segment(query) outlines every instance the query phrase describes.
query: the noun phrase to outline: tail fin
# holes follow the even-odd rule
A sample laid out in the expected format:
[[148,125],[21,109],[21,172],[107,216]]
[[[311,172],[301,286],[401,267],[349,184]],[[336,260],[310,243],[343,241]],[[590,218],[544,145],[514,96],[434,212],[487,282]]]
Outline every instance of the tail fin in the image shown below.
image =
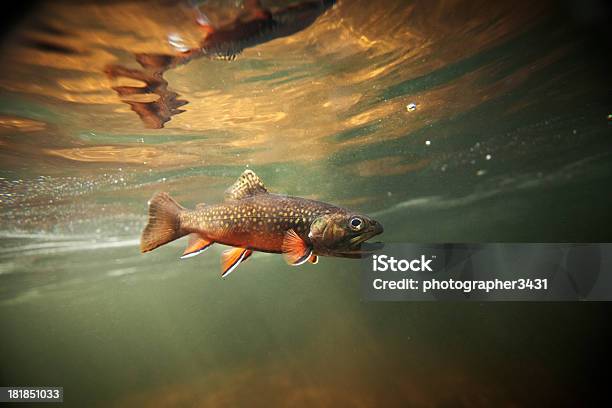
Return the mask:
[[148,223],[142,233],[140,248],[142,253],[147,252],[167,243],[186,235],[188,233],[181,230],[179,215],[185,209],[166,193],[162,192],[154,195],[149,202],[149,216]]

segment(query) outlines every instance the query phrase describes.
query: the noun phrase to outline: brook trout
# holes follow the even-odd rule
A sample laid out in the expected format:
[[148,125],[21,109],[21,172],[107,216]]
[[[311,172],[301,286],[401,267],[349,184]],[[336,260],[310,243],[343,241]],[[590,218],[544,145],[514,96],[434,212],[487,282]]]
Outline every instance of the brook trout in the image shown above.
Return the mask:
[[252,170],[246,170],[226,192],[224,203],[211,205],[198,204],[194,210],[187,210],[165,192],[155,194],[149,202],[149,219],[141,238],[141,252],[146,252],[189,234],[189,241],[181,259],[200,254],[214,243],[235,247],[222,253],[221,276],[225,277],[255,252],[282,253],[290,265],[300,265],[306,262],[316,264],[319,256],[330,256],[358,258],[369,249],[361,246],[369,239],[384,232],[380,223],[364,215],[326,203],[302,198],[269,193],[259,177]]

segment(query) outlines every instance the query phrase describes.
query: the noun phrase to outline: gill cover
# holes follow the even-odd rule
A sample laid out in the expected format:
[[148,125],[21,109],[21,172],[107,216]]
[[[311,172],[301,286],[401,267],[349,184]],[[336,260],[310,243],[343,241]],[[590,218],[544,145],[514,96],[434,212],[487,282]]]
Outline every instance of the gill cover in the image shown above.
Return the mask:
[[309,237],[314,243],[326,245],[332,244],[345,237],[347,231],[342,226],[342,220],[344,216],[337,214],[330,214],[321,216],[314,220],[311,224]]

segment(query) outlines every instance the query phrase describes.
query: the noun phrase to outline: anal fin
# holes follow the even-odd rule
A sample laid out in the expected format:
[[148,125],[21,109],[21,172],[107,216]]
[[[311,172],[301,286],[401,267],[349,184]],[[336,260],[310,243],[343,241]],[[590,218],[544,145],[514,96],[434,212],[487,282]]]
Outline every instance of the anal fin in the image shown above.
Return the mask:
[[223,252],[221,260],[221,277],[225,277],[235,270],[238,265],[243,262],[251,256],[252,252],[251,250],[243,248],[233,248]]
[[282,251],[287,263],[294,266],[298,266],[308,261],[312,255],[312,248],[293,230],[289,230],[285,235],[282,245]]
[[203,252],[211,246],[214,242],[203,237],[199,234],[195,233],[189,234],[189,239],[187,247],[183,253],[180,259],[186,259],[198,255]]

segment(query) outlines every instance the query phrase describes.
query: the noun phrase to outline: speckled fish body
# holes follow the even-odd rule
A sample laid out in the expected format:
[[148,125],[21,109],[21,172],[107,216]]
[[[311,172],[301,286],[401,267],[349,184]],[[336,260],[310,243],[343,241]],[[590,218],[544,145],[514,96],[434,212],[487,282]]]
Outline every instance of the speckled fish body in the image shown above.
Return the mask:
[[294,230],[303,240],[308,240],[308,234],[311,223],[322,215],[339,212],[346,212],[346,210],[326,203],[295,197],[267,193],[269,194],[260,194],[231,202],[203,207],[194,211],[183,213],[181,217],[181,225],[192,233],[200,233],[215,242],[236,247],[243,247],[262,252],[282,253],[282,245],[285,235],[290,230]]
[[300,265],[306,262],[317,263],[319,255],[353,258],[360,257],[363,252],[362,243],[383,231],[381,224],[371,218],[334,205],[312,200],[269,193],[260,179],[253,171],[247,169],[225,193],[225,201],[220,204],[198,204],[194,210],[185,209],[166,193],[157,193],[149,202],[149,219],[141,238],[141,252],[147,252],[188,234],[190,239],[182,257],[187,258],[200,254],[214,243],[235,247],[222,254],[222,276],[226,276],[242,262],[249,258],[254,251],[276,253],[282,253],[289,264]]

